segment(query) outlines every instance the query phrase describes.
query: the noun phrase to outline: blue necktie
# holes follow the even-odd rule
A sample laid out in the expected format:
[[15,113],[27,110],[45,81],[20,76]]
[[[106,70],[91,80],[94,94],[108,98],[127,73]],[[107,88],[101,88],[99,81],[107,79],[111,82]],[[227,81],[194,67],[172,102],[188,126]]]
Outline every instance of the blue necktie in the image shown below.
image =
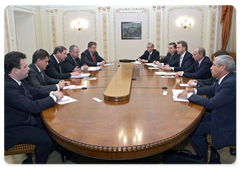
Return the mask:
[[215,84],[215,92],[214,94],[215,96],[219,87],[219,82],[218,80]]

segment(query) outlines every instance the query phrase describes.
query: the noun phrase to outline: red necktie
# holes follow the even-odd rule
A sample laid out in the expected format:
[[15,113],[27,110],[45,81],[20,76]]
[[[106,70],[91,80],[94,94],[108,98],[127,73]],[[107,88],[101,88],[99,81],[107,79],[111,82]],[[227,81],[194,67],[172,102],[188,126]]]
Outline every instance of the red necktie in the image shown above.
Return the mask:
[[93,63],[94,62],[96,62],[94,55],[92,54]]

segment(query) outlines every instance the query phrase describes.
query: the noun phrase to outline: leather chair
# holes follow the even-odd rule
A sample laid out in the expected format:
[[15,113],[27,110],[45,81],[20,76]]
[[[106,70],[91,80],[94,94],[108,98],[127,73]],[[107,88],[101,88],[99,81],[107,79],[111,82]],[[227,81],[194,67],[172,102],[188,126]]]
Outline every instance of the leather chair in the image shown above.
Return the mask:
[[[208,146],[207,153],[207,164],[211,163],[210,162],[211,154],[211,148],[213,147],[211,134],[208,134],[207,137]],[[224,147],[232,148],[236,148],[236,146],[226,146]]]
[[33,165],[34,164],[38,163],[36,161],[35,151],[36,145],[30,144],[18,144],[16,145],[15,145],[11,148],[7,150],[4,149],[4,156],[19,154],[31,154],[32,156]]

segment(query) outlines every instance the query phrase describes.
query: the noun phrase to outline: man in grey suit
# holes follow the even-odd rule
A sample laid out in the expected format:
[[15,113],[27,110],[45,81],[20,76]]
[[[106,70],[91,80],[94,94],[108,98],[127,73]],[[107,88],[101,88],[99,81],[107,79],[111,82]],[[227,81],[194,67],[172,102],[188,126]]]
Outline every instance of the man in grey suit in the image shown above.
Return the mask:
[[98,52],[96,51],[97,45],[97,43],[92,41],[91,40],[88,44],[88,49],[87,49],[82,53],[81,54],[81,59],[84,65],[85,64],[89,66],[101,66],[105,64],[106,64],[106,62],[103,58],[99,56]]
[[[211,68],[212,76],[218,80],[214,85],[201,88],[194,89],[186,88],[183,92],[178,95],[178,98],[185,97],[183,98],[188,98],[189,101],[202,106],[212,111],[209,113],[205,113],[200,123],[190,137],[196,151],[197,155],[201,156],[205,161],[207,156],[207,142],[206,135],[211,133],[213,145],[210,161],[210,163],[220,163],[220,156],[216,150],[223,148],[225,146],[232,146],[236,145],[236,82],[235,65],[234,61],[232,57],[228,55],[222,55],[214,58],[213,64]],[[214,96],[210,98],[206,98],[200,95]]]
[[42,49],[38,49],[40,50],[35,51],[33,55],[32,62],[29,66],[30,70],[29,71],[28,77],[26,79],[27,83],[31,86],[39,88],[40,87],[44,89],[54,91],[62,89],[66,85],[70,85],[70,82],[68,81],[62,81],[58,79],[51,78],[45,74],[45,70],[48,64],[49,56],[48,52]]

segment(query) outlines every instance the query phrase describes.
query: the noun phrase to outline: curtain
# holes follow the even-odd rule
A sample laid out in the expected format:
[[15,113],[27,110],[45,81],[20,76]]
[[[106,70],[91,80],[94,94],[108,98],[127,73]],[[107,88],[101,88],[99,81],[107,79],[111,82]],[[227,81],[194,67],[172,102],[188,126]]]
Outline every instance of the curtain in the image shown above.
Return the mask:
[[222,46],[221,51],[225,51],[226,48],[228,43],[230,28],[231,24],[231,20],[232,16],[233,6],[229,5],[223,5],[222,8],[221,22],[219,23],[223,23],[222,30]]

